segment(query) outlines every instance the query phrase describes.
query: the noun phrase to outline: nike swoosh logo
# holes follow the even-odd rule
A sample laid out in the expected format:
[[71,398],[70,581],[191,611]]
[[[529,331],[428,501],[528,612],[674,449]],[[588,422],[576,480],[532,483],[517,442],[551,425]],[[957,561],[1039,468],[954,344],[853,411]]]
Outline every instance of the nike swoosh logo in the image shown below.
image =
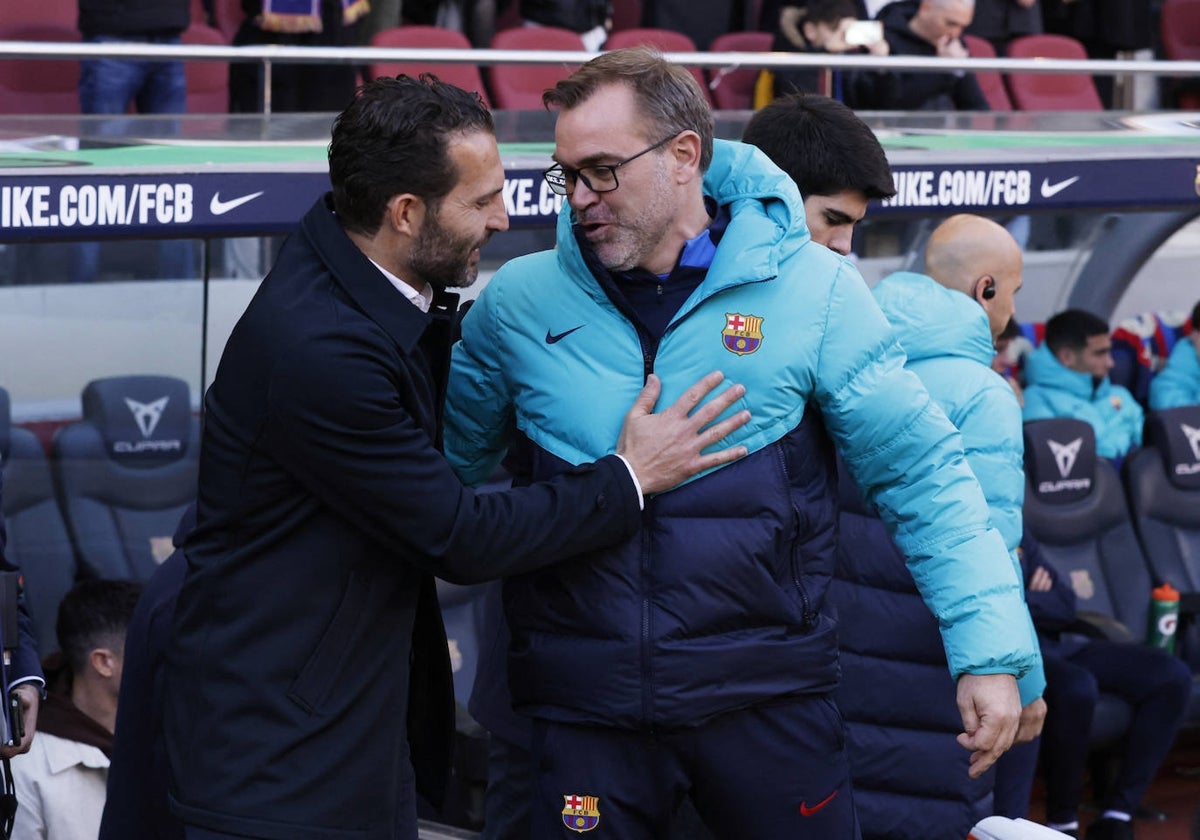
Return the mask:
[[257,198],[263,194],[263,191],[257,192],[226,201],[222,201],[219,196],[219,192],[215,193],[211,200],[209,209],[211,214],[215,216],[223,215]]
[[548,344],[555,344],[567,336],[576,331],[583,328],[584,325],[580,325],[576,327],[556,335],[551,333],[548,328],[545,341]]
[[1075,176],[1065,180],[1052,184],[1044,177],[1040,187],[1040,193],[1042,198],[1050,198],[1072,185],[1079,180],[1079,176]]
[[815,805],[810,808],[802,800],[799,810],[802,817],[809,817],[815,814],[821,810],[827,805],[836,797],[838,790],[835,789],[832,793]]

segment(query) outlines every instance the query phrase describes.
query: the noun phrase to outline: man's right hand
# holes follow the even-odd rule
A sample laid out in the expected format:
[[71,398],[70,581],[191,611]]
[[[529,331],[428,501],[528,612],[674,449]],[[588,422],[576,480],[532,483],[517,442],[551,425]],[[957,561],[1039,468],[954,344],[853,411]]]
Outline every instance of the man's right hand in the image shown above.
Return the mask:
[[625,418],[616,451],[625,458],[635,474],[644,494],[657,493],[671,488],[698,473],[730,462],[748,454],[745,446],[736,446],[705,454],[700,451],[717,443],[750,420],[750,412],[744,410],[714,424],[715,419],[745,394],[744,385],[732,385],[701,407],[696,407],[725,379],[721,372],[712,372],[687,389],[669,408],[657,413],[653,411],[661,392],[661,381],[652,373]]

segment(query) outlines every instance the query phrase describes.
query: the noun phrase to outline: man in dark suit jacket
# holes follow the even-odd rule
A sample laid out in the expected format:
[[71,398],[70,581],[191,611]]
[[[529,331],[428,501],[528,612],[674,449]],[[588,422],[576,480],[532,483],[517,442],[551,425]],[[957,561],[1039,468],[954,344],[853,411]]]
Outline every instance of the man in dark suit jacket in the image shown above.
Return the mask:
[[745,390],[735,385],[696,409],[721,378],[711,373],[666,411],[651,414],[660,387],[654,376],[631,410],[613,454],[549,482],[505,493],[478,495],[460,484],[439,451],[441,410],[457,301],[444,287],[470,285],[477,273],[480,246],[508,225],[502,198],[504,177],[490,115],[476,96],[435,80],[402,78],[372,81],[336,120],[329,152],[332,189],[302,220],[231,335],[206,402],[196,527],[183,544],[189,565],[178,601],[166,667],[164,724],[174,807],[190,840],[236,836],[280,840],[411,840],[416,837],[416,790],[436,803],[442,790],[453,726],[451,674],[432,575],[463,583],[520,573],[628,538],[639,529],[641,497],[744,454],[741,446],[701,455],[749,417],[744,411],[713,423]]

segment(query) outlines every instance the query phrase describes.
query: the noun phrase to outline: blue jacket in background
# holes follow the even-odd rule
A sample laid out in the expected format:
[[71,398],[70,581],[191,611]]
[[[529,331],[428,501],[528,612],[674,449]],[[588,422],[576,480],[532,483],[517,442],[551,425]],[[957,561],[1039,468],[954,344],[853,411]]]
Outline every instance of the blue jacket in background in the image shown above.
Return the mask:
[[[1200,351],[1192,340],[1180,339],[1175,345],[1164,367],[1150,383],[1149,406],[1151,410],[1160,410],[1195,404],[1200,404]],[[1194,329],[1200,329],[1199,325]]]
[[791,181],[755,148],[717,141],[704,191],[731,215],[706,277],[674,316],[658,344],[649,343],[620,306],[605,271],[592,274],[574,236],[569,206],[560,214],[557,249],[517,258],[498,271],[464,321],[462,341],[455,347],[444,434],[447,455],[466,480],[481,482],[515,441],[529,443],[528,476],[536,480],[610,451],[624,416],[652,370],[663,380],[662,408],[714,368],[748,388],[735,410],[749,408],[753,419],[718,445],[746,445],[749,456],[647,500],[641,532],[620,546],[507,581],[504,604],[514,635],[509,671],[516,706],[535,717],[629,727],[692,725],[715,715],[787,695],[831,690],[838,680],[837,641],[824,598],[833,564],[832,462],[822,425],[837,443],[852,473],[892,525],[923,593],[941,623],[951,672],[1025,674],[1038,660],[1020,588],[999,534],[988,527],[985,503],[963,459],[959,436],[904,364],[904,356],[853,264],[810,240],[799,195]]
[[1071,370],[1059,361],[1044,343],[1028,356],[1025,369],[1027,384],[1024,394],[1023,420],[1027,421],[1057,417],[1072,417],[1088,422],[1095,431],[1098,455],[1110,459],[1123,458],[1130,448],[1141,444],[1144,419],[1143,411],[1130,392],[1122,386],[1113,384],[1106,375],[1097,385],[1090,374]]
[[[837,699],[845,720],[856,802],[864,839],[911,840],[964,837],[978,820],[992,813],[992,773],[975,780],[968,777],[969,754],[955,741],[961,727],[954,681],[948,676],[936,621],[923,603],[901,556],[874,510],[864,505],[854,486],[843,487],[837,566],[829,598],[838,611],[843,680]],[[1015,575],[1020,573],[1015,551],[1020,539],[1024,485],[1020,410],[1010,386],[989,368],[993,350],[986,314],[976,302],[960,292],[948,290],[924,275],[902,272],[886,277],[873,292],[908,357],[907,368],[918,375],[934,400],[961,431],[968,462],[980,480],[994,525],[1004,538]],[[1044,678],[1040,664],[1019,681],[1024,704],[1042,695]],[[922,767],[920,774],[906,771],[909,765]]]

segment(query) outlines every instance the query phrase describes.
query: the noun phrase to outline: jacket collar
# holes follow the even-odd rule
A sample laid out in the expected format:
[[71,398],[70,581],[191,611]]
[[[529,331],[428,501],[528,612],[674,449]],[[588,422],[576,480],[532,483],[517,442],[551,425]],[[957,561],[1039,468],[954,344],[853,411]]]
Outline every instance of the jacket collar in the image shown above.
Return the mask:
[[405,353],[412,353],[433,318],[451,318],[458,309],[458,294],[436,289],[429,313],[425,313],[403,297],[357,247],[341,227],[333,210],[331,193],[327,193],[310,210],[301,222],[301,230],[324,262],[334,280],[365,314],[385,330]]

